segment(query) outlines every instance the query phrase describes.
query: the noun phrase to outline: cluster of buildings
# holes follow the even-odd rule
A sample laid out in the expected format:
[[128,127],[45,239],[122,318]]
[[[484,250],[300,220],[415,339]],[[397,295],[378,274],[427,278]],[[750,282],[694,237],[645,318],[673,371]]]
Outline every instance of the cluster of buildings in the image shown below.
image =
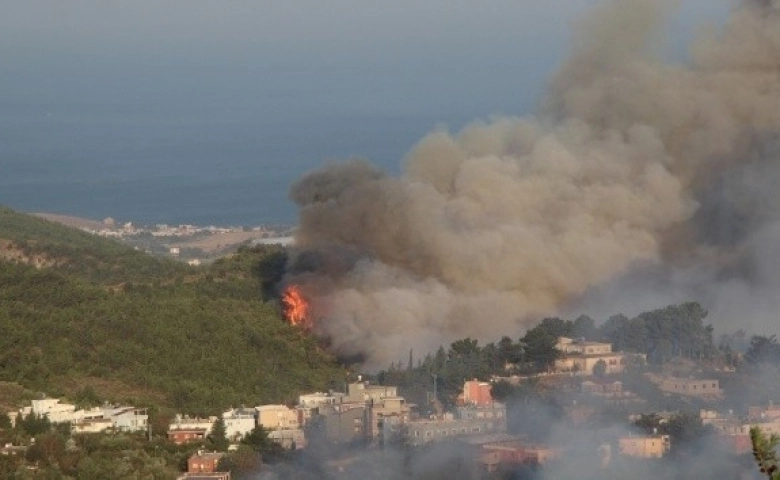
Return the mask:
[[154,237],[190,237],[198,235],[208,235],[249,231],[254,232],[267,232],[266,228],[262,226],[258,226],[250,228],[238,227],[197,226],[188,224],[184,224],[176,226],[165,224],[159,224],[152,226],[139,226],[129,222],[121,224],[117,224],[113,219],[109,218],[102,222],[102,228],[94,228],[82,227],[82,230],[92,234],[104,237],[117,238],[122,238],[143,235],[150,235]]
[[730,451],[736,454],[742,454],[752,451],[752,446],[749,434],[752,427],[757,427],[768,436],[773,434],[780,435],[780,407],[770,404],[770,405],[750,407],[747,416],[734,415],[733,411],[721,412],[713,410],[703,410],[699,413],[703,424],[712,426],[717,432],[719,442]]
[[[420,418],[414,413],[414,405],[408,404],[405,398],[399,395],[395,386],[374,385],[366,381],[361,380],[347,385],[346,392],[316,392],[299,396],[296,406],[277,405],[263,405],[250,409],[233,409],[222,414],[228,439],[236,441],[259,425],[269,432],[269,437],[286,448],[305,448],[307,441],[304,430],[326,439],[335,444],[381,444],[404,435],[411,444],[421,444],[455,437],[506,432],[506,410],[503,404],[493,401],[490,395],[490,384],[476,381],[466,381],[460,405],[454,412],[441,412],[430,417]],[[169,426],[168,437],[172,442],[179,444],[204,440],[212,429],[218,417],[194,418],[177,416]]]
[[[473,380],[465,382],[455,408],[445,412],[437,401],[432,401],[435,412],[428,416],[421,416],[414,405],[408,403],[395,386],[375,385],[358,377],[358,381],[346,385],[344,392],[317,392],[300,395],[294,406],[275,404],[227,410],[219,416],[196,418],[177,415],[168,427],[167,436],[175,444],[204,442],[221,417],[228,440],[235,444],[260,425],[269,433],[269,438],[287,449],[302,449],[316,436],[338,445],[381,445],[398,442],[413,447],[444,441],[455,442],[472,455],[474,465],[485,471],[494,471],[500,467],[527,464],[542,465],[563,457],[562,448],[530,442],[528,439],[507,434],[506,407],[491,397],[492,383]],[[626,367],[626,354],[613,352],[609,344],[561,339],[558,344],[563,354],[556,367],[588,377],[572,384],[579,385],[578,401],[563,410],[576,426],[579,417],[584,421],[595,412],[594,404],[626,405],[644,401],[615,378],[591,374],[597,361],[604,360],[607,372],[618,373]],[[106,405],[89,409],[80,409],[56,399],[39,399],[19,411],[12,421],[32,414],[46,417],[54,423],[70,422],[74,433],[93,433],[111,431],[146,431],[149,427],[146,410],[128,406]],[[780,434],[780,406],[770,405],[761,407],[751,407],[746,417],[710,410],[700,410],[701,422],[715,429],[720,443],[735,455],[751,451],[749,433],[751,426],[757,426],[767,434]],[[624,456],[649,459],[663,457],[670,449],[670,439],[667,435],[633,433],[617,437],[599,447],[607,461],[613,450]],[[707,401],[723,398],[718,379],[690,378],[655,373],[645,375],[664,394]],[[199,452],[190,458],[187,473],[180,478],[229,479],[217,470],[222,453]]]
[[69,422],[73,433],[99,433],[109,431],[122,431],[127,432],[146,431],[148,427],[148,415],[146,409],[129,406],[118,406],[106,404],[102,406],[89,409],[79,409],[73,404],[63,403],[58,399],[46,398],[32,401],[30,406],[22,408],[14,415],[9,415],[13,424],[31,414],[41,417],[46,417],[53,423],[64,423]]

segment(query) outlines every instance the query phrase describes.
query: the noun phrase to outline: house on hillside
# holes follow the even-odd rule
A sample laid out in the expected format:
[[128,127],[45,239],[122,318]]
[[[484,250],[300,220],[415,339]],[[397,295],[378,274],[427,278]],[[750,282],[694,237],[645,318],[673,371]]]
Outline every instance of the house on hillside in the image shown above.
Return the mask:
[[228,410],[222,414],[226,432],[226,438],[233,441],[239,440],[251,432],[257,425],[257,411],[254,409],[237,408]]
[[131,407],[112,407],[104,410],[104,416],[111,419],[113,428],[117,431],[134,432],[147,430],[148,426],[148,416],[147,409]]
[[188,473],[213,473],[218,471],[219,462],[225,454],[218,452],[209,452],[199,451],[189,457],[187,464],[187,469]]
[[490,406],[493,402],[491,391],[492,385],[488,382],[482,382],[475,379],[473,380],[464,382],[463,392],[458,397],[458,403],[465,405],[482,406]]
[[620,437],[618,441],[620,454],[633,457],[642,458],[659,458],[665,455],[670,449],[670,439],[668,435],[630,435]]
[[648,373],[647,376],[662,392],[677,395],[695,397],[705,400],[716,400],[722,398],[723,393],[719,386],[719,381],[715,379],[685,378],[659,374]]
[[197,442],[204,441],[209,431],[203,428],[178,428],[176,429],[168,429],[167,436],[168,440],[178,445]]
[[606,366],[605,373],[609,374],[622,372],[625,368],[628,359],[635,357],[640,361],[644,361],[644,355],[636,354],[629,354],[612,351],[612,345],[608,343],[592,342],[581,340],[576,340],[566,337],[559,337],[556,347],[561,353],[561,357],[555,360],[554,368],[557,373],[573,373],[585,375],[591,375],[594,371],[594,367],[602,360]]

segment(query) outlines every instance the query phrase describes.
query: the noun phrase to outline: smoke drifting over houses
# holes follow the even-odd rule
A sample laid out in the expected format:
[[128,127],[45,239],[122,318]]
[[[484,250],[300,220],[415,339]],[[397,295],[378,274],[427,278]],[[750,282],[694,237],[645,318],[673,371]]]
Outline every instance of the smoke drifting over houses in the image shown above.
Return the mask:
[[780,279],[774,247],[780,237],[780,201],[774,185],[780,177],[777,135],[780,119],[780,11],[777,1],[742,1],[723,28],[706,31],[693,43],[688,64],[665,64],[653,52],[671,3],[655,0],[611,0],[600,3],[575,29],[573,51],[550,82],[547,95],[536,118],[501,118],[471,124],[458,133],[436,131],[423,138],[408,154],[401,177],[388,176],[362,160],[347,161],[308,174],[292,187],[291,196],[300,208],[300,227],[288,277],[310,299],[315,331],[331,338],[335,349],[345,355],[366,354],[368,366],[386,364],[411,347],[422,351],[464,336],[488,339],[521,331],[542,317],[574,308],[615,313],[637,301],[700,300],[711,310],[713,323],[724,327],[741,310],[740,322],[752,313],[753,328],[767,325]]

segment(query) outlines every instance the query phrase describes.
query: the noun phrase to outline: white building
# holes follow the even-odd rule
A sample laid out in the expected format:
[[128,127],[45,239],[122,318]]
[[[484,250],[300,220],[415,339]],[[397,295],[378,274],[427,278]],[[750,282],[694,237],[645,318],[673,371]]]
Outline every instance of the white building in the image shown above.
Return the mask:
[[177,414],[174,419],[174,420],[169,426],[169,430],[183,430],[204,429],[210,433],[217,420],[217,416],[211,416],[206,419],[202,418],[193,418]]
[[31,407],[23,409],[19,412],[26,416],[30,411],[34,414],[42,417],[46,417],[53,423],[73,422],[80,419],[78,414],[76,414],[76,405],[61,403],[59,399],[41,399],[31,401]]
[[85,419],[85,420],[73,423],[71,427],[71,431],[73,434],[86,433],[101,433],[113,427],[113,423],[111,419],[100,418],[98,419]]
[[222,416],[226,429],[226,436],[228,439],[235,440],[242,438],[251,432],[255,427],[257,425],[256,414],[255,410],[239,409],[232,409],[223,413]]
[[298,399],[298,406],[305,408],[316,408],[327,405],[334,405],[340,403],[345,394],[341,393],[328,393],[316,392],[316,393],[301,395]]
[[109,405],[83,410],[77,410],[75,405],[62,403],[57,399],[32,400],[30,407],[23,408],[18,412],[17,417],[23,417],[32,413],[39,416],[48,418],[52,423],[60,423],[71,422],[73,433],[94,433],[112,429],[119,431],[145,431],[148,426],[148,416],[146,410],[128,406],[119,407]]
[[111,419],[113,428],[118,431],[127,431],[131,432],[144,431],[148,429],[148,415],[146,409],[140,409],[132,407],[116,407],[106,416]]

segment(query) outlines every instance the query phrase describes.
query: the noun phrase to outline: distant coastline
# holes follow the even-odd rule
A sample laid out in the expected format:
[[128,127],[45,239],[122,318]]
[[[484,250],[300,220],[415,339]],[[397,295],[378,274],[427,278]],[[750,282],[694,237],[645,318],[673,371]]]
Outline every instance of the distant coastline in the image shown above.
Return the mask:
[[194,265],[198,265],[232,253],[241,246],[251,246],[261,244],[274,244],[287,245],[292,244],[295,226],[291,225],[221,226],[210,225],[202,226],[188,224],[174,225],[163,224],[147,225],[137,224],[131,221],[119,221],[110,217],[98,220],[69,215],[46,213],[39,212],[32,215],[57,223],[103,237],[114,238],[151,254],[176,258]]

